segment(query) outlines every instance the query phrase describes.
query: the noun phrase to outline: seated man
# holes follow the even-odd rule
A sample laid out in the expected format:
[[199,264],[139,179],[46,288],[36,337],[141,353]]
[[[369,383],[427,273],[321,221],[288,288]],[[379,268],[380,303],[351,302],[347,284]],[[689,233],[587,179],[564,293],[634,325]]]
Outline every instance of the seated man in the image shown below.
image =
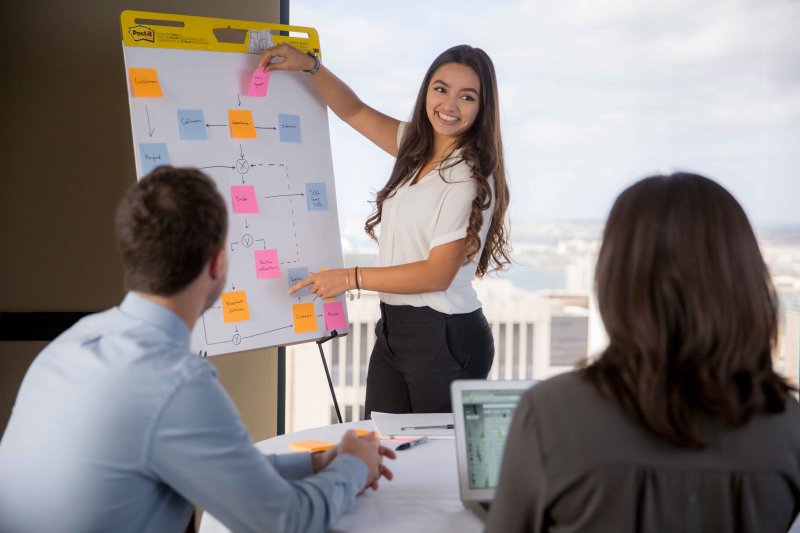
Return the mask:
[[350,507],[358,493],[393,475],[381,462],[383,455],[394,459],[394,453],[380,446],[374,434],[362,439],[349,431],[337,447],[323,454],[262,455],[252,444],[232,402],[218,382],[212,365],[189,351],[190,332],[199,316],[219,297],[226,281],[227,209],[213,182],[198,170],[159,167],[128,191],[117,212],[116,231],[129,292],[120,306],[81,320],[40,353],[24,377],[8,427],[0,444],[0,531],[84,531],[181,532],[188,525],[194,505],[202,506],[235,531],[324,531]]

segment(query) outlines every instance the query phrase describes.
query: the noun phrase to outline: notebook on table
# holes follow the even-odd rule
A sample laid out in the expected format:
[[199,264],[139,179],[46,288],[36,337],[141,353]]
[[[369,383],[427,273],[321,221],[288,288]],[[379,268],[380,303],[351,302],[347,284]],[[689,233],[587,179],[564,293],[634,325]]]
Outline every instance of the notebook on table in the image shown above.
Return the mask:
[[486,520],[496,489],[506,437],[514,412],[521,395],[537,382],[533,380],[516,381],[457,380],[452,383],[451,388],[460,494],[462,503],[482,520]]

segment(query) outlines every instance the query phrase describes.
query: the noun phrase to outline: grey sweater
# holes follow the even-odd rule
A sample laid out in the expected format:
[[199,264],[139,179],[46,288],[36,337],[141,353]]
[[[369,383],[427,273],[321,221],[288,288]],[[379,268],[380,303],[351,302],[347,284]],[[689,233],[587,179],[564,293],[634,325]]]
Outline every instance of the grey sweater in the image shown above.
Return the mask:
[[800,407],[795,399],[789,399],[784,413],[756,417],[743,428],[734,428],[709,420],[699,423],[700,433],[710,445],[704,450],[688,450],[671,445],[651,433],[615,403],[603,398],[578,370],[546,381],[529,390],[521,399],[508,434],[498,488],[487,527],[488,532],[509,533],[526,531],[583,532],[675,531],[682,532],[785,532],[800,509]]

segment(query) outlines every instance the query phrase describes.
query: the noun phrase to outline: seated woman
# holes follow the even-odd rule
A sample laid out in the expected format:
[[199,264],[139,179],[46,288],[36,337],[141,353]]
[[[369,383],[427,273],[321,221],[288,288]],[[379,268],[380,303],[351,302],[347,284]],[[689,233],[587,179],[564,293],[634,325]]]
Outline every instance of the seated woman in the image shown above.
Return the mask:
[[596,284],[600,311],[610,342],[597,360],[582,369],[547,380],[525,394],[516,411],[508,434],[498,488],[486,531],[492,532],[543,531],[730,531],[785,532],[800,509],[800,407],[791,394],[794,389],[773,370],[771,358],[777,335],[777,299],[753,232],[742,208],[724,188],[708,179],[691,173],[647,178],[625,190],[615,202],[608,219],[596,270]]

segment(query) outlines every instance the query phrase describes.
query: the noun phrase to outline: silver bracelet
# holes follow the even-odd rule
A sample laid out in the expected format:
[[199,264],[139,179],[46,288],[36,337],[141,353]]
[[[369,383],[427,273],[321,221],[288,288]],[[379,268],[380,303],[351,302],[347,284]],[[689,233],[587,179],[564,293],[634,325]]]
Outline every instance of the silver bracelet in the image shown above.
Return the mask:
[[308,50],[307,54],[314,59],[314,66],[310,69],[303,71],[310,76],[315,75],[319,69],[321,65],[321,60],[319,55],[312,52]]

